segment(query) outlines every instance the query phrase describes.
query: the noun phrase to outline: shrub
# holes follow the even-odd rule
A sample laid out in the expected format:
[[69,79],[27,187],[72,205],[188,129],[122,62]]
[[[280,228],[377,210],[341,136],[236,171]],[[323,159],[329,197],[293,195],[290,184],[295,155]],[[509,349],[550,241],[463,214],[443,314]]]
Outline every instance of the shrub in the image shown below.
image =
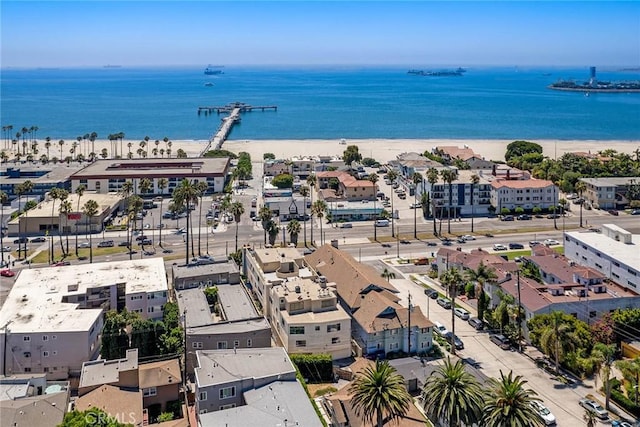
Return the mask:
[[472,283],[467,283],[465,286],[465,295],[469,298],[475,298],[475,285]]
[[170,421],[174,419],[173,413],[169,412],[162,412],[157,419],[158,423],[161,423],[166,421]]
[[333,381],[333,365],[331,355],[322,353],[320,354],[293,354],[289,356],[299,370],[303,378],[307,379],[309,383],[320,383]]
[[640,416],[640,406],[636,405],[633,401],[623,394],[620,388],[620,380],[615,378],[610,381],[611,391],[611,397],[615,402],[621,406],[630,413],[637,417]]
[[321,388],[315,391],[315,397],[317,397],[322,396],[329,393],[333,393],[337,391],[337,388],[336,388],[332,386],[328,386],[328,387]]

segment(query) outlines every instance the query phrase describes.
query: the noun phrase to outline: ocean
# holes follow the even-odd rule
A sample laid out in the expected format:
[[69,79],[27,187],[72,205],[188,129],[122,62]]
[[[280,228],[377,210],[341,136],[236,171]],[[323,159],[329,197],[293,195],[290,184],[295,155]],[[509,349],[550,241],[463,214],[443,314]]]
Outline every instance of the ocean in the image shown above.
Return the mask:
[[[548,85],[560,79],[588,80],[589,68],[470,68],[460,77],[430,77],[407,74],[408,67],[277,67],[223,67],[224,75],[205,76],[203,67],[181,68],[13,69],[1,70],[1,126],[13,125],[13,135],[23,127],[38,126],[37,138],[70,139],[95,131],[102,140],[112,133],[124,132],[126,139],[141,139],[148,135],[152,140],[167,137],[174,140],[207,140],[220,124],[218,115],[197,115],[198,106],[219,106],[238,101],[255,106],[277,105],[277,111],[257,111],[243,114],[241,123],[233,128],[229,140],[262,139],[333,139],[392,138],[612,140],[640,140],[640,94],[563,92],[547,89]],[[597,70],[599,80],[640,80],[640,71]]]

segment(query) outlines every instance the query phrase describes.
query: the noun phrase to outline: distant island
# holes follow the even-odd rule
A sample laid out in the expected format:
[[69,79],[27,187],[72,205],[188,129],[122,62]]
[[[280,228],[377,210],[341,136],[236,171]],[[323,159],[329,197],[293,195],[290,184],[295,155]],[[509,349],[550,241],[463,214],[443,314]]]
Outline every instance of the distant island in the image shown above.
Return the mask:
[[550,89],[567,91],[594,92],[616,93],[631,92],[640,92],[640,81],[625,81],[621,82],[601,81],[596,78],[596,67],[590,67],[590,77],[589,81],[580,83],[573,81],[561,80],[548,86]]

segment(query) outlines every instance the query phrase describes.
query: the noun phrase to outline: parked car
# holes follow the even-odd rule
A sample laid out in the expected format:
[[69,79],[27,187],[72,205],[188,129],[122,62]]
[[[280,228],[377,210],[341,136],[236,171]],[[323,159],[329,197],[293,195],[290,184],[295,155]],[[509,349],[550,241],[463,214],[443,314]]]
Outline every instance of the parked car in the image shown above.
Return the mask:
[[529,244],[530,247],[533,247],[541,244],[541,242],[539,241],[533,240],[535,241],[530,241]]
[[60,261],[55,263],[54,262],[53,266],[68,266],[72,264],[68,261]]
[[514,221],[514,216],[510,215],[505,215],[501,217],[501,221]]
[[630,423],[625,421],[613,420],[611,424],[612,427],[634,427]]
[[140,241],[140,245],[152,245],[153,243],[151,239],[147,238],[144,239]]
[[425,295],[432,299],[437,299],[439,295],[437,291],[432,289],[425,289],[424,291]]
[[510,248],[508,249],[524,249],[524,245],[519,243],[509,243],[508,247]]
[[612,215],[617,216],[619,215],[619,212],[616,210],[609,210],[608,213]]
[[640,215],[640,209],[635,209],[631,211],[630,214],[633,215]]
[[526,214],[522,214],[517,217],[518,220],[530,220],[532,219],[531,215]]
[[493,246],[493,250],[496,251],[503,251],[507,250],[507,247],[505,245],[501,244],[494,244]]
[[341,223],[339,227],[339,228],[343,228],[343,229],[347,228],[351,228],[353,227],[352,223]]
[[509,339],[505,336],[501,334],[493,334],[490,336],[490,340],[503,349],[509,349],[510,347],[510,343]]
[[606,409],[604,409],[600,404],[590,399],[584,398],[579,401],[580,406],[593,413],[599,418],[603,420],[608,419],[608,413]]
[[112,240],[108,240],[106,241],[102,241],[98,243],[97,247],[113,247],[114,245],[114,241]]
[[12,270],[8,269],[2,269],[4,270],[0,270],[0,276],[5,277],[13,277],[17,274]]
[[455,315],[463,320],[468,320],[470,316],[468,311],[465,310],[459,307],[455,307],[457,308],[454,308],[454,313]]
[[427,258],[419,258],[414,261],[414,265],[428,265],[429,263],[429,259]]
[[446,309],[450,309],[451,307],[451,301],[448,299],[443,297],[439,297],[438,299],[437,297],[437,303],[441,306]]
[[554,239],[547,239],[542,243],[547,246],[551,246],[560,245],[560,242]]
[[88,248],[90,247],[90,243],[88,242],[82,242],[78,244],[78,248]]
[[449,331],[447,330],[445,326],[438,322],[435,322],[434,325],[434,332],[439,335],[441,336],[445,336]]
[[473,327],[477,330],[481,330],[484,329],[484,322],[478,318],[474,317],[472,317],[468,319],[468,323]]
[[455,335],[452,334],[452,332],[448,331],[445,335],[444,337],[448,342],[453,344],[457,350],[461,350],[464,349],[464,345],[462,341]]
[[468,241],[472,241],[476,240],[476,237],[472,235],[465,235],[461,236],[461,237]]
[[427,246],[437,246],[437,242],[427,242]]
[[0,248],[0,252],[11,252],[11,247],[7,246],[2,246],[4,247]]
[[127,241],[123,241],[119,242],[118,246],[121,247],[127,247],[129,246],[129,242]]
[[21,237],[19,238],[14,240],[13,243],[16,244],[20,244],[29,243],[29,239],[26,237]]
[[546,426],[556,425],[556,419],[549,409],[541,403],[537,401],[531,401],[531,405],[533,408],[540,416],[543,420]]
[[136,241],[141,241],[147,239],[147,236],[143,235],[140,235],[136,237]]
[[36,237],[31,239],[31,242],[34,243],[39,243],[46,242],[46,238],[42,236],[38,237]]
[[457,242],[462,244],[466,243],[466,239],[465,241],[464,237],[460,236],[462,237],[458,237],[456,240]]

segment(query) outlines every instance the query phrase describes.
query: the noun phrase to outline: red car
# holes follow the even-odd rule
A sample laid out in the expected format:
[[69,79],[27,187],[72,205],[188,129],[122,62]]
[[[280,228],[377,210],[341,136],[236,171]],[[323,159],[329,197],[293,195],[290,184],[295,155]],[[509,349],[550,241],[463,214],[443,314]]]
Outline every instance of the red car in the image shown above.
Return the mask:
[[4,269],[0,271],[0,276],[7,277],[13,277],[17,274],[12,270],[8,269]]

